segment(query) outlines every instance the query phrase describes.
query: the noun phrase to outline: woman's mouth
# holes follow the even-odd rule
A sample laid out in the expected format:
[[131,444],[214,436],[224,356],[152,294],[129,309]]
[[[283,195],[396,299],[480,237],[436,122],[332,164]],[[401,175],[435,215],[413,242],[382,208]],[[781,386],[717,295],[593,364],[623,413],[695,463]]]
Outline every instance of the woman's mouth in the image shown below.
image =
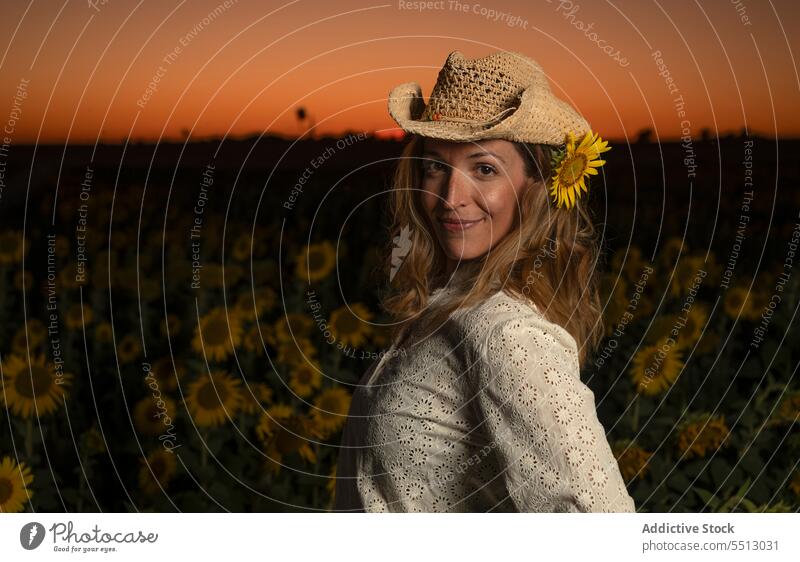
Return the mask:
[[439,219],[439,223],[448,231],[459,232],[467,230],[483,222],[484,218],[473,220],[443,219]]

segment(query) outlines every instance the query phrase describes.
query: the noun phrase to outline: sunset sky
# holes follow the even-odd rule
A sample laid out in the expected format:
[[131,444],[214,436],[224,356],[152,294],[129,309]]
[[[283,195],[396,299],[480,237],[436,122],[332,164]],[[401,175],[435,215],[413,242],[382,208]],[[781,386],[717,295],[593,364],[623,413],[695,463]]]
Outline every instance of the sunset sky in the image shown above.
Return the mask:
[[[265,132],[296,136],[310,124],[297,122],[296,109],[305,106],[321,134],[349,131],[390,131],[396,127],[385,107],[390,88],[404,81],[418,81],[427,97],[449,52],[457,49],[472,58],[500,50],[518,51],[537,60],[548,74],[555,94],[572,103],[605,138],[635,137],[639,130],[650,127],[663,139],[680,136],[684,118],[696,137],[704,127],[723,135],[746,126],[756,135],[800,136],[800,86],[795,53],[800,35],[800,13],[794,0],[752,1],[557,0],[460,2],[440,0],[419,11],[413,2],[323,1],[296,0],[288,3],[249,0],[207,1],[59,1],[3,2],[2,34],[7,44],[2,51],[2,122],[13,143],[179,139],[184,128],[194,137],[243,136]],[[653,54],[657,50],[678,91],[671,94]],[[679,118],[673,98],[682,94],[687,117]]]

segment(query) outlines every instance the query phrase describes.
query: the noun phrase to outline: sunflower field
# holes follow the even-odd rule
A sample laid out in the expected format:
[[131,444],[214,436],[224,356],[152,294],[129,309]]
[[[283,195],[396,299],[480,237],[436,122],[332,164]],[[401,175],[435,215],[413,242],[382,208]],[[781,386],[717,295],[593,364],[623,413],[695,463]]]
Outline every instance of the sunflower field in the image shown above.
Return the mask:
[[[119,180],[115,169],[96,170],[90,182],[80,167],[60,182],[25,195],[17,207],[1,209],[0,236],[0,403],[0,511],[326,511],[331,509],[338,446],[353,387],[388,342],[387,321],[378,306],[385,248],[391,243],[384,229],[386,197],[373,197],[377,175],[317,174],[296,202],[288,195],[297,173],[282,171],[264,188],[237,186],[235,174],[218,168],[212,184],[203,184],[203,168],[184,169],[178,179]],[[616,232],[605,240],[602,285],[606,338],[581,375],[596,395],[597,410],[639,511],[795,511],[800,503],[800,387],[795,376],[800,359],[795,321],[800,293],[800,271],[787,270],[786,259],[795,231],[796,217],[784,217],[766,230],[765,240],[731,268],[730,251],[737,224],[722,223],[712,245],[703,241],[702,226],[682,225],[676,214],[646,206],[637,215],[628,203],[613,204],[591,195]],[[720,205],[722,215],[735,216],[741,195],[736,189]],[[645,234],[625,239],[626,222],[632,215]],[[612,150],[606,174],[618,175]],[[387,182],[388,166],[377,177]]]

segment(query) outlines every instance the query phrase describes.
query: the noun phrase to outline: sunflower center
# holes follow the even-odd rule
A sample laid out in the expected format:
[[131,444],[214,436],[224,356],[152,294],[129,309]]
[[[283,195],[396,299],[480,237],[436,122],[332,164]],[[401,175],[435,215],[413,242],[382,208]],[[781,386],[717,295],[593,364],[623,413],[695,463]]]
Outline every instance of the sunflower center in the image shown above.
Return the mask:
[[227,329],[225,319],[217,319],[209,322],[206,327],[204,333],[204,337],[207,344],[214,346],[225,345],[227,338]]
[[15,379],[15,390],[22,396],[29,399],[37,398],[46,395],[51,387],[52,381],[49,371],[44,366],[36,365],[32,365],[31,368],[30,376],[24,372],[19,374]]
[[308,257],[309,268],[311,271],[315,271],[324,267],[326,262],[324,253],[318,250],[313,250],[309,252]]
[[296,373],[297,380],[302,384],[308,384],[311,379],[311,373],[306,369],[299,369]]
[[11,236],[4,236],[0,238],[0,253],[9,254],[15,251],[17,246],[17,242],[15,238]]
[[156,457],[150,461],[150,467],[152,471],[156,478],[160,481],[163,477],[166,471],[165,461],[160,457]]
[[13,490],[13,486],[10,480],[4,477],[0,477],[0,506],[5,505],[6,502],[11,498]]
[[293,426],[297,424],[290,424],[290,431],[285,429],[279,429],[278,433],[275,440],[275,446],[281,453],[286,454],[296,452],[302,444],[302,440],[295,434],[299,432],[299,428]]
[[588,160],[584,154],[580,153],[576,153],[563,162],[560,173],[560,183],[566,186],[570,186],[576,183],[583,175],[587,167]]
[[337,322],[337,327],[342,333],[346,334],[350,334],[354,333],[359,329],[360,323],[358,319],[352,314],[348,312],[340,317]]
[[328,397],[321,400],[319,406],[321,411],[320,414],[327,417],[334,417],[338,414],[342,414],[342,402],[334,397]]
[[224,403],[225,399],[227,396],[227,390],[223,384],[219,384],[215,389],[211,382],[207,382],[200,387],[197,396],[197,402],[204,410],[213,410],[219,408],[221,403]]

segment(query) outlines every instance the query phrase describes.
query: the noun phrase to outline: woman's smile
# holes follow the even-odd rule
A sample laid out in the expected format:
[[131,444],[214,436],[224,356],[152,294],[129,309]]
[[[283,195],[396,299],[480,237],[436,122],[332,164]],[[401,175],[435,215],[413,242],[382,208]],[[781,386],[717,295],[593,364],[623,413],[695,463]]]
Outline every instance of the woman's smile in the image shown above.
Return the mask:
[[444,219],[440,217],[439,221],[440,225],[448,231],[456,233],[461,233],[474,227],[481,223],[486,219],[482,218],[473,220],[463,220],[448,218]]

